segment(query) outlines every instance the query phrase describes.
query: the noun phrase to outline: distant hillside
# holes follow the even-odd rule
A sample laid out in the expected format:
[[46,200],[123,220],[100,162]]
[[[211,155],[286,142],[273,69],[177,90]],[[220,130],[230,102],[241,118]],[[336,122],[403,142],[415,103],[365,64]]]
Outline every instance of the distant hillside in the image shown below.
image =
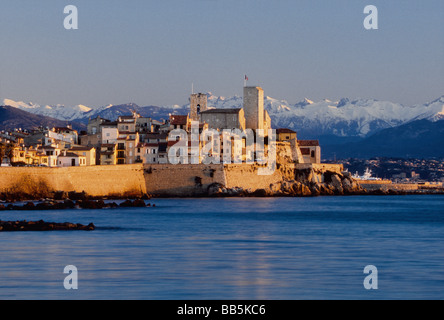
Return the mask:
[[[0,130],[12,130],[16,128],[29,129],[40,127],[38,126],[51,127],[55,126],[58,127],[63,127],[70,123],[69,122],[56,119],[40,115],[36,115],[13,107],[7,106],[0,106]],[[79,130],[84,130],[86,127],[82,124],[75,122],[72,123],[74,129]]]
[[426,120],[418,120],[393,128],[385,129],[373,135],[358,142],[352,142],[347,144],[331,145],[325,145],[322,150],[324,158],[332,159],[333,157],[340,158],[355,158],[390,157],[415,158],[423,159],[424,158],[444,158],[444,120],[434,122]]
[[141,107],[133,103],[118,105],[114,105],[103,108],[97,110],[93,113],[90,112],[81,118],[75,120],[87,125],[89,118],[94,118],[98,116],[102,118],[107,119],[114,121],[120,116],[126,115],[130,115],[133,110],[145,117],[150,117],[157,120],[169,119],[169,114],[188,114],[189,110],[186,108],[177,106],[173,107],[165,107],[151,106]]

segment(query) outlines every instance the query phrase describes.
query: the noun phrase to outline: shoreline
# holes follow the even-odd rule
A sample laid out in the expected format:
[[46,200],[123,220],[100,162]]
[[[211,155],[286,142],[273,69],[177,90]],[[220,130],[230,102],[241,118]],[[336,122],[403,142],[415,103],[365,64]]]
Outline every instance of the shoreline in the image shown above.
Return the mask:
[[[159,199],[210,199],[233,198],[305,198],[328,197],[378,196],[397,196],[420,195],[444,195],[444,190],[398,190],[400,191],[379,189],[370,191],[364,190],[339,194],[332,193],[324,194],[297,194],[277,192],[273,194],[266,191],[268,190],[257,190],[251,193],[228,190],[224,190],[220,193],[209,195],[179,196],[173,195],[169,196],[165,195],[151,195],[128,197],[93,197],[82,193],[83,197],[80,199],[77,197],[64,199],[64,200],[52,198],[40,199],[17,199],[9,201],[0,201],[0,211],[26,211],[80,209],[109,209],[142,207],[153,208],[157,206],[145,201]],[[19,201],[23,205],[16,205]]]

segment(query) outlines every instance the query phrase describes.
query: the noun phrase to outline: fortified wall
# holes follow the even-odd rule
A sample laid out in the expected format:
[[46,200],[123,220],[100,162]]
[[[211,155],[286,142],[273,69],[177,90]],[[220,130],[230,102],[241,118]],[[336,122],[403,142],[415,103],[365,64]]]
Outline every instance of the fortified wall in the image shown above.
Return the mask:
[[28,193],[43,187],[53,191],[78,192],[84,191],[88,194],[94,196],[122,195],[126,193],[137,194],[142,194],[146,193],[146,185],[142,165],[126,165],[124,166],[99,166],[77,167],[55,168],[27,167],[4,167],[0,168],[0,192],[19,192]]
[[118,196],[141,196],[147,194],[163,197],[178,197],[207,196],[211,187],[216,186],[226,189],[233,189],[238,188],[252,193],[259,189],[268,190],[272,185],[276,185],[286,181],[294,181],[323,180],[322,175],[323,170],[335,171],[340,172],[341,167],[330,165],[326,168],[307,164],[300,170],[293,164],[279,165],[276,171],[271,175],[262,176],[258,174],[259,165],[255,164],[203,165],[151,165],[136,164],[130,165],[75,167],[60,168],[10,167],[0,168],[0,193],[13,193],[37,194],[40,188],[45,188],[52,192],[60,191],[67,192],[85,192],[89,195],[97,197]]

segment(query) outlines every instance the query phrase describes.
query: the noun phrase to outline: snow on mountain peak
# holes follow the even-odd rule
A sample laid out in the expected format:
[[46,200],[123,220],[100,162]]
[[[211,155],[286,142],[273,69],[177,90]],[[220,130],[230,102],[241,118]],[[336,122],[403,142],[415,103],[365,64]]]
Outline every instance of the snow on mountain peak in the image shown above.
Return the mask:
[[[276,99],[268,96],[264,97],[264,106],[272,118],[272,124],[274,128],[288,128],[315,136],[332,134],[342,136],[367,136],[380,130],[400,125],[411,121],[425,119],[432,121],[444,120],[444,95],[434,101],[422,105],[408,106],[387,101],[380,101],[373,99],[354,99],[344,98],[334,102],[327,99],[315,102],[307,98],[295,104],[291,104],[284,100]],[[100,112],[107,111],[106,118],[117,118],[119,111],[116,105],[110,105],[97,108],[92,108],[82,105],[67,107],[62,105],[48,106],[43,106],[33,103],[18,102],[5,98],[4,104],[36,114],[52,117],[62,120],[69,121],[97,116]],[[235,95],[230,97],[216,96],[209,92],[207,94],[208,108],[226,109],[243,107],[243,97]],[[164,108],[185,112],[189,109],[189,104],[181,105],[164,106]],[[138,106],[133,104],[126,105],[137,110]]]

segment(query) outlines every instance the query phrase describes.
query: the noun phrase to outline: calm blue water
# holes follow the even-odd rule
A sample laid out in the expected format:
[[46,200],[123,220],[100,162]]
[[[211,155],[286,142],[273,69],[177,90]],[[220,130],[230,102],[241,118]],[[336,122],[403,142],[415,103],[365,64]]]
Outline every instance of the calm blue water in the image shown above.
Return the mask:
[[[0,299],[444,299],[444,196],[383,196],[262,199],[161,199],[150,201],[158,207],[103,210],[80,210],[36,212],[0,212],[0,220],[40,220],[59,222],[95,223],[98,229],[92,232],[0,233]],[[63,268],[68,265],[75,265],[79,272],[79,289],[67,291],[63,285]],[[363,271],[366,265],[375,265],[378,269],[379,290],[366,291],[362,283],[366,276]]]

